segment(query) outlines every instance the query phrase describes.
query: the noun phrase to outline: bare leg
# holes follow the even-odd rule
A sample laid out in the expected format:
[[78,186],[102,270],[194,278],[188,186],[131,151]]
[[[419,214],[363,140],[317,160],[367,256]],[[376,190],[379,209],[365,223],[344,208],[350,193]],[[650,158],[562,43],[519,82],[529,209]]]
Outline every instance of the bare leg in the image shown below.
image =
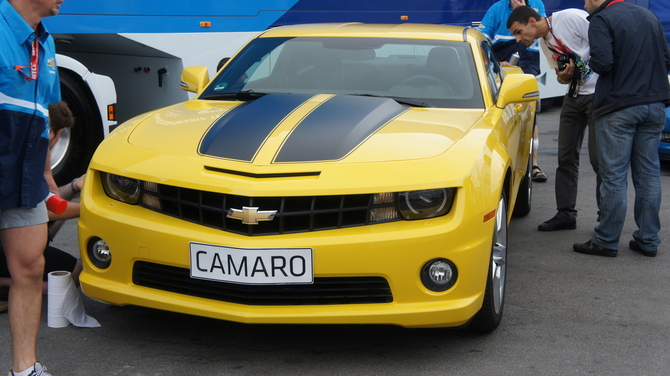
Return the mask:
[[[537,149],[534,145],[533,147],[532,156],[533,166],[538,166],[537,155],[538,157],[538,147]],[[539,132],[537,124],[534,128],[534,138],[535,140],[539,140]]]
[[9,270],[12,276],[12,281],[9,296],[9,320],[12,338],[13,360],[13,369],[18,372],[32,367],[36,360],[36,345],[42,307],[42,283],[44,268],[44,259],[43,254],[44,248],[47,243],[47,228],[46,223],[32,226],[20,227],[0,230],[0,238],[4,247]]

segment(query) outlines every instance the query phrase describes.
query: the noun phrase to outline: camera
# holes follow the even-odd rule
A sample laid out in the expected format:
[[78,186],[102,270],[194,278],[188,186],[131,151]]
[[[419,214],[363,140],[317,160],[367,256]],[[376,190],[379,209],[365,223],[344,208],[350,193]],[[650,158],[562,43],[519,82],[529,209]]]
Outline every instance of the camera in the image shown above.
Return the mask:
[[566,69],[566,64],[568,64],[570,62],[571,58],[569,55],[560,55],[557,60],[558,65],[557,63],[558,69],[560,71],[562,71]]

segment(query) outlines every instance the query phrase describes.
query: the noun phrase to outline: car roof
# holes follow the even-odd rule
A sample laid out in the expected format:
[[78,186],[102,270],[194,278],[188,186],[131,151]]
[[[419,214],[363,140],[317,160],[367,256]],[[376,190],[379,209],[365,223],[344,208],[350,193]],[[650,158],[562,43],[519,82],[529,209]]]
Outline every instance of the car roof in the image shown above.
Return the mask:
[[422,24],[414,24],[410,23],[400,24],[376,24],[354,23],[316,23],[314,24],[304,24],[278,27],[270,29],[259,36],[263,38],[270,37],[357,37],[390,38],[431,39],[457,41],[464,42],[464,32],[471,36],[482,33],[475,33],[475,29],[469,27],[446,25]]

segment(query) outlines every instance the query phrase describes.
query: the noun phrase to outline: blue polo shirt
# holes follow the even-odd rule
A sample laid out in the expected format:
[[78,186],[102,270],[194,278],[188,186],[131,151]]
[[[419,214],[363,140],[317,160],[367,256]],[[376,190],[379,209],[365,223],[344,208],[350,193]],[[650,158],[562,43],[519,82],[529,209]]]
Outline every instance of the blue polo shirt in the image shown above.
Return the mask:
[[[36,32],[27,24],[8,1],[0,0],[0,70],[0,209],[15,208],[33,208],[48,195],[48,186],[44,177],[45,164],[49,141],[48,122],[48,105],[60,101],[60,90],[58,73],[55,58],[55,43],[47,31],[41,23]],[[30,68],[33,41],[36,37],[39,45],[37,79],[31,82],[15,67],[24,65],[23,71],[30,77]]]

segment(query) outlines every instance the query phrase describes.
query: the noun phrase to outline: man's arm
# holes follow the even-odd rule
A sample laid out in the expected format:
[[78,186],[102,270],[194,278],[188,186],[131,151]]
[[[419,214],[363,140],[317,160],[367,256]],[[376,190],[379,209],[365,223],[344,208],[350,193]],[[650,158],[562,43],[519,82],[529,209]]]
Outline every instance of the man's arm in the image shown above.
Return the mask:
[[614,62],[612,43],[612,37],[606,24],[600,17],[595,17],[591,19],[588,33],[591,57],[589,64],[594,71],[600,75],[606,74],[612,69]]
[[488,9],[480,23],[479,30],[486,35],[491,43],[501,22],[499,15],[496,9],[498,3],[496,2]]
[[47,151],[44,174],[45,178],[45,179],[49,187],[49,191],[57,195],[59,195],[59,190],[54,178],[53,177],[51,169],[51,164],[50,153]]

